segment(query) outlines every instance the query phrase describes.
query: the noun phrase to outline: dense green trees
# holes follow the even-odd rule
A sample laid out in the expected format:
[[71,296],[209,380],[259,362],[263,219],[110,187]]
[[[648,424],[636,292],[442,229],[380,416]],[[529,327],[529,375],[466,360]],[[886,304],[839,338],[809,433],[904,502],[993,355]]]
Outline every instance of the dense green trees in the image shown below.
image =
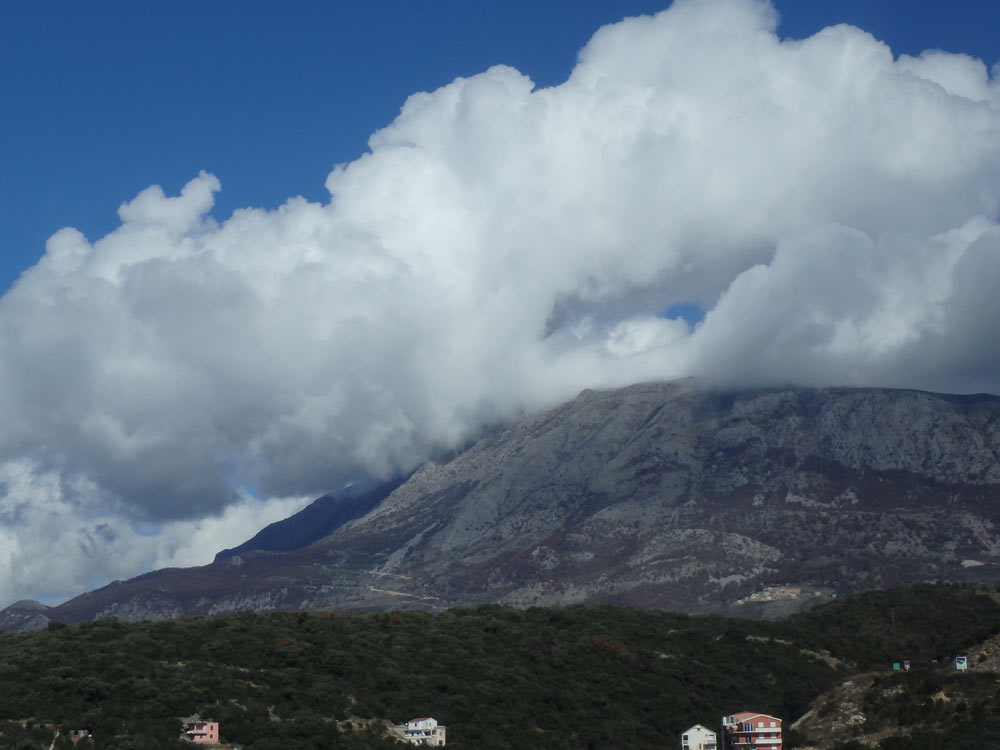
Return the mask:
[[[93,729],[97,748],[178,748],[179,717],[196,713],[220,720],[223,738],[251,750],[394,747],[382,724],[430,714],[448,726],[451,748],[633,748],[673,746],[680,731],[696,722],[714,726],[723,714],[748,707],[792,719],[803,713],[812,699],[854,669],[903,651],[910,659],[952,651],[995,629],[1000,620],[1000,605],[970,589],[932,587],[913,592],[886,592],[845,600],[778,624],[608,607],[518,610],[494,606],[454,609],[437,614],[398,612],[363,615],[324,613],[236,614],[222,617],[127,624],[111,619],[31,633],[0,635],[0,747],[49,747],[54,733],[36,736],[10,719]],[[823,650],[852,663],[835,670],[820,654]],[[940,634],[940,612],[963,615]],[[912,705],[888,705],[879,709],[902,716]],[[895,620],[895,631],[885,634],[885,611]],[[926,613],[923,621],[909,615],[913,610]]]
[[861,667],[878,667],[904,660],[925,664],[952,657],[961,650],[1000,632],[1000,620],[997,616],[997,601],[975,589],[959,586],[927,585],[905,589],[867,592],[825,605],[792,617],[787,623],[819,647],[827,648]]

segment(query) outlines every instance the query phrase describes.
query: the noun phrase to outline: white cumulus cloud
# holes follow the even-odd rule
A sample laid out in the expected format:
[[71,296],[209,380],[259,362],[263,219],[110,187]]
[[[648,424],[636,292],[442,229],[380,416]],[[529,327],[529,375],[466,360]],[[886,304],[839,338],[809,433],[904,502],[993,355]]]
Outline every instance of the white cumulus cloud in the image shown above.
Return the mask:
[[[65,228],[48,241],[45,256],[0,301],[0,599],[34,591],[47,596],[148,567],[205,560],[177,539],[194,527],[206,545],[229,546],[219,521],[235,514],[244,539],[272,510],[259,510],[239,487],[253,486],[263,497],[303,497],[327,491],[360,474],[387,475],[469,439],[484,424],[572,396],[581,389],[693,374],[728,383],[866,384],[1000,392],[1000,87],[983,62],[949,53],[897,57],[871,34],[846,25],[824,29],[804,41],[776,36],[777,12],[760,0],[679,0],[657,16],[626,20],[598,30],[564,84],[539,90],[519,71],[502,66],[409,97],[398,117],[370,138],[370,152],[337,168],[326,181],[331,200],[323,205],[293,198],[276,210],[243,209],[219,225],[207,215],[221,183],[203,172],[173,198],[153,186],[119,208],[120,228],[93,242]],[[46,546],[76,550],[77,570],[58,581],[39,567]],[[666,312],[680,304],[706,311],[695,326]],[[143,537],[128,529],[157,524],[160,536]],[[284,512],[301,500],[257,504]]]

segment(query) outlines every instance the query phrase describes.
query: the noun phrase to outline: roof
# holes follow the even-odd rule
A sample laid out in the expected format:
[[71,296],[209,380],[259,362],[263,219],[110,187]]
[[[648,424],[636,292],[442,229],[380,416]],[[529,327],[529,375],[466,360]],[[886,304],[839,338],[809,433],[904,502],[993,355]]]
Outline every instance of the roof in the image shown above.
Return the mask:
[[759,717],[779,722],[781,722],[780,718],[771,715],[754,712],[744,711],[742,712],[738,712],[730,715],[736,722],[740,722]]

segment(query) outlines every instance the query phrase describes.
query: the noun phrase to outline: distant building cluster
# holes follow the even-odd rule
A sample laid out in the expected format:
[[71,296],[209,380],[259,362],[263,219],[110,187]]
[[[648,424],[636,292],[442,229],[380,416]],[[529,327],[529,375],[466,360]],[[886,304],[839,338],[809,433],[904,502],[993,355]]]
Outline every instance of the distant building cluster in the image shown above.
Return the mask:
[[[415,745],[423,745],[441,747],[446,745],[446,726],[440,724],[433,717],[413,718],[405,723],[392,727],[392,733],[399,739]],[[180,718],[182,729],[180,739],[194,743],[227,747],[236,747],[222,745],[219,721],[204,720],[197,715]],[[82,742],[94,746],[94,739],[89,729],[74,729],[67,732],[68,737],[75,745]],[[54,724],[45,724],[44,727],[58,734],[58,727]],[[21,726],[27,726],[26,720],[21,722]]]
[[[770,715],[749,711],[743,711],[722,717],[719,734],[701,724],[695,724],[683,732],[680,739],[680,750],[782,750],[782,719]],[[445,747],[447,728],[432,717],[421,717],[391,727],[392,734],[399,739],[414,745]],[[219,721],[203,720],[197,715],[180,719],[183,727],[181,738],[190,742],[217,745],[221,744]],[[74,744],[86,739],[92,746],[94,741],[89,730],[70,730],[69,736]],[[56,731],[55,725],[45,725]]]
[[766,714],[744,711],[722,717],[721,724],[721,744],[720,735],[701,724],[697,724],[682,732],[680,746],[682,750],[781,750],[782,744],[781,719]]

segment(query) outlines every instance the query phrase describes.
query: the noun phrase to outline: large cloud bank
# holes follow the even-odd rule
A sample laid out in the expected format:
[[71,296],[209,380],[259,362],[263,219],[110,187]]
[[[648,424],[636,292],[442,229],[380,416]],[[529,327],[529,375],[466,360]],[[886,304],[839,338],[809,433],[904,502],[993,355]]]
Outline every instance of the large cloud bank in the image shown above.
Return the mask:
[[[658,16],[630,19],[596,32],[565,84],[540,91],[518,71],[502,66],[409,98],[395,122],[371,136],[369,153],[329,174],[326,206],[293,199],[277,210],[242,210],[220,225],[208,217],[219,181],[202,172],[175,198],[153,186],[120,207],[121,227],[93,243],[71,228],[50,238],[44,256],[0,302],[0,582],[0,596],[69,592],[89,578],[129,575],[153,564],[200,562],[302,502],[257,503],[240,492],[287,498],[319,493],[360,474],[406,470],[433,453],[462,443],[486,423],[573,396],[581,388],[691,375],[731,382],[878,385],[1000,392],[1000,225],[1000,87],[982,62],[939,51],[895,60],[890,49],[860,29],[839,25],[803,41],[779,40],[774,9],[754,0],[681,0]],[[56,548],[76,576],[34,563]],[[706,311],[696,325],[669,312],[680,304]]]

